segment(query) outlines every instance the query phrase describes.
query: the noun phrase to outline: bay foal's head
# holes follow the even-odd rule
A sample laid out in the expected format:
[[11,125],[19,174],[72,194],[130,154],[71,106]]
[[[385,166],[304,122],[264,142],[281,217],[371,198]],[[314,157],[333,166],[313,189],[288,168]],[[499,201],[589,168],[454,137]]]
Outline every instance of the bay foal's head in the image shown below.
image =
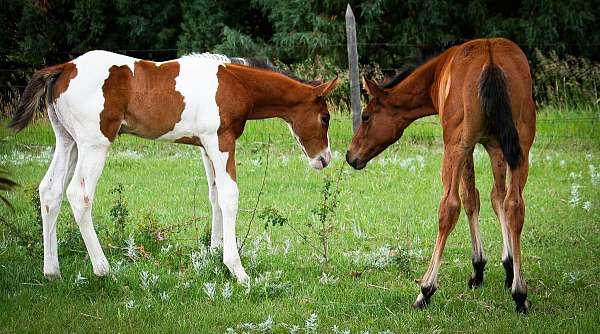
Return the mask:
[[327,105],[324,97],[331,92],[337,84],[337,77],[331,81],[321,84],[312,88],[312,92],[306,96],[303,100],[295,105],[291,106],[286,120],[291,131],[306,156],[308,157],[310,166],[316,169],[323,169],[328,165],[331,159],[331,152],[329,146],[329,140],[328,133],[330,116]]
[[349,148],[346,155],[346,159],[349,164],[356,169],[363,169],[369,161],[376,156],[401,137],[405,128],[412,123],[414,119],[406,106],[400,102],[398,96],[392,94],[388,89],[384,89],[374,82],[368,79],[364,78],[364,82],[368,93],[371,97],[370,101],[362,113],[362,117],[360,125],[353,137]]

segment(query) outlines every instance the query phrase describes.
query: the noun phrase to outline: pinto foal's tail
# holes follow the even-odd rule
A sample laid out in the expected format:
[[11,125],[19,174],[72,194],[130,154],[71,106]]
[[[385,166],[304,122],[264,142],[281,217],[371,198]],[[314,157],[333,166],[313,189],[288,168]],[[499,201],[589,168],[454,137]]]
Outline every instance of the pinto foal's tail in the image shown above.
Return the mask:
[[512,118],[512,113],[506,85],[506,80],[505,75],[501,69],[491,61],[483,71],[479,84],[479,94],[481,102],[481,106],[486,118],[486,124],[488,133],[499,141],[504,157],[511,169],[515,169],[520,162],[522,154],[521,148],[519,142],[519,136]]
[[29,123],[33,117],[36,110],[43,111],[41,107],[49,100],[43,101],[47,96],[51,96],[52,88],[55,79],[62,73],[64,66],[62,65],[53,66],[45,68],[34,73],[22,94],[19,103],[18,108],[8,127],[18,132],[25,128]]

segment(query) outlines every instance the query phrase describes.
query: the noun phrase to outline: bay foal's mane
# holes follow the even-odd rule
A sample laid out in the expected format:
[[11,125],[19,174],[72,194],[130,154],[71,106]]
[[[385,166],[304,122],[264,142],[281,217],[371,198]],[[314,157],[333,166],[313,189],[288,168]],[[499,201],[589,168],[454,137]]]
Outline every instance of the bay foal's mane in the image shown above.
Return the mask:
[[440,54],[453,47],[469,41],[465,39],[454,39],[442,43],[431,46],[425,46],[419,47],[418,56],[413,61],[402,66],[400,71],[396,73],[396,75],[386,82],[380,84],[380,88],[385,89],[390,89],[396,86],[414,72],[418,68],[432,59],[440,55]]

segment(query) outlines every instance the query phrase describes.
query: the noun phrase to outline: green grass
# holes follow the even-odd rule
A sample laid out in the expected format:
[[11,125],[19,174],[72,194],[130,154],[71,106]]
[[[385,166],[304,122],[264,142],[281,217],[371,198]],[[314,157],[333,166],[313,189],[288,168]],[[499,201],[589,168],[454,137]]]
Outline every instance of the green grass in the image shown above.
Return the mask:
[[[424,119],[408,129],[403,138],[359,172],[343,166],[339,197],[330,243],[331,259],[327,264],[318,261],[318,238],[306,225],[314,220],[312,212],[322,201],[320,192],[326,178],[335,180],[344,163],[343,156],[351,136],[349,119],[338,115],[333,120],[330,135],[335,156],[332,165],[320,173],[310,169],[282,121],[249,122],[238,146],[238,179],[241,192],[237,235],[240,240],[247,229],[262,181],[269,133],[272,144],[267,182],[259,204],[259,211],[271,207],[288,219],[288,224],[266,228],[263,220],[255,218],[241,261],[254,279],[263,273],[281,271],[281,277],[252,287],[249,293],[235,283],[214,255],[205,271],[194,271],[190,252],[197,251],[211,213],[203,169],[197,148],[121,137],[112,148],[95,197],[93,214],[101,242],[113,267],[122,260],[122,269],[110,278],[96,279],[65,199],[59,218],[59,253],[63,280],[49,283],[42,276],[41,237],[32,196],[47,167],[54,138],[49,125],[40,121],[16,136],[0,129],[0,158],[22,186],[9,196],[16,210],[0,209],[0,214],[26,235],[22,241],[5,227],[0,229],[0,332],[223,332],[230,327],[241,333],[240,323],[259,323],[271,316],[275,333],[287,333],[290,325],[304,326],[311,313],[318,315],[318,332],[332,332],[333,326],[356,333],[390,330],[394,332],[597,332],[600,319],[600,186],[592,184],[590,165],[600,174],[600,122],[597,112],[542,110],[538,115],[538,136],[532,152],[529,182],[525,191],[526,221],[522,237],[525,278],[529,286],[530,312],[527,316],[515,314],[511,296],[503,287],[504,275],[500,260],[502,241],[500,229],[490,205],[491,175],[486,151],[479,147],[475,153],[477,184],[481,194],[481,226],[488,263],[484,286],[474,291],[466,287],[471,272],[469,227],[463,214],[447,245],[439,277],[440,287],[427,311],[415,311],[410,308],[419,290],[415,282],[426,270],[437,230],[437,205],[442,192],[439,175],[442,152],[441,131],[435,118]],[[122,240],[116,242],[110,233],[114,228],[109,212],[117,197],[110,191],[121,182],[124,186],[124,197],[129,213],[126,230],[151,254],[134,262],[124,255]],[[159,276],[156,284],[144,290],[139,276],[145,271]],[[384,249],[381,267],[365,258],[387,244],[392,251]],[[212,302],[203,290],[206,282],[217,284],[216,298]],[[147,229],[162,229],[168,240],[155,241]],[[221,288],[229,281],[234,295],[228,300],[221,297]],[[580,201],[574,207],[570,205],[572,186],[577,184]],[[339,279],[331,285],[319,282],[324,272]],[[272,245],[252,243],[267,232]],[[348,253],[359,250],[363,260],[355,262]],[[78,273],[88,280],[75,285]],[[287,239],[292,244],[286,255],[283,250]],[[169,294],[168,301],[160,298],[163,291]],[[130,300],[136,301],[132,309],[125,306]],[[253,262],[251,250],[258,250]],[[588,200],[592,208],[582,208]],[[167,253],[159,249],[171,245]]]

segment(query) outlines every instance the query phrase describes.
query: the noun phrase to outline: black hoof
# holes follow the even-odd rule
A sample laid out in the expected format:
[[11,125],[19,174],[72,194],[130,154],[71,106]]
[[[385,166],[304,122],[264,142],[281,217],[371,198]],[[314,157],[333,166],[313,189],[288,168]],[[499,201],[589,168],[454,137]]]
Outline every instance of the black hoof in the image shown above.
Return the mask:
[[473,260],[473,265],[474,271],[468,282],[469,287],[472,289],[480,287],[483,283],[485,266],[486,265],[486,261],[484,258],[483,260],[479,260],[477,261]]
[[505,271],[505,288],[509,290],[512,286],[514,275],[513,264],[513,260],[511,256],[507,257],[509,258],[503,260],[502,263],[504,267]]
[[428,286],[426,287],[421,287],[421,293],[417,298],[415,302],[412,306],[413,308],[418,309],[425,309],[430,303],[431,296],[435,293],[437,287],[433,286]]
[[527,293],[516,292],[512,294],[512,296],[516,306],[516,312],[519,313],[526,314],[528,311],[529,306],[528,308]]

